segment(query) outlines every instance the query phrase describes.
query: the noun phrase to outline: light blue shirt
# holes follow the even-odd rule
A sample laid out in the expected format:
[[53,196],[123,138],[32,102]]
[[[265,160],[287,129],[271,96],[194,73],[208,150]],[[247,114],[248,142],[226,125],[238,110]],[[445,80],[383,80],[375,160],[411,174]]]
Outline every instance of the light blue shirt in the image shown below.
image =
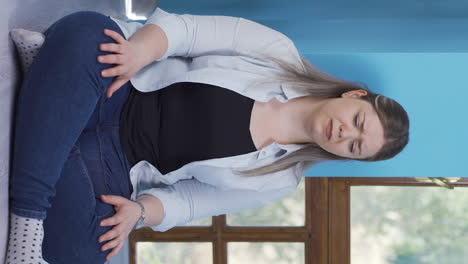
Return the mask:
[[[166,33],[168,40],[168,49],[162,57],[140,70],[130,81],[138,91],[149,92],[163,88],[177,82],[193,82],[204,83],[226,88],[248,97],[257,101],[266,102],[273,98],[281,102],[307,95],[283,83],[258,84],[253,88],[248,82],[258,79],[274,76],[281,70],[276,65],[259,57],[260,53],[272,55],[293,63],[299,67],[304,67],[297,50],[292,41],[282,33],[252,21],[241,18],[224,16],[200,16],[187,14],[181,15],[169,13],[157,8],[144,24],[156,24]],[[256,207],[279,200],[295,189],[302,178],[303,162],[288,169],[262,176],[242,176],[233,173],[231,169],[248,169],[270,164],[280,158],[305,146],[300,144],[280,144],[275,142],[260,150],[240,155],[191,162],[176,170],[163,175],[149,162],[141,161],[133,166],[130,171],[130,177],[134,190],[131,196],[132,201],[144,194],[152,195],[160,199],[164,208],[164,216],[160,225],[150,227],[156,231],[165,231],[175,226],[181,226],[193,220],[206,217],[232,213]],[[143,25],[137,22],[126,22],[110,17],[119,25],[127,40]]]

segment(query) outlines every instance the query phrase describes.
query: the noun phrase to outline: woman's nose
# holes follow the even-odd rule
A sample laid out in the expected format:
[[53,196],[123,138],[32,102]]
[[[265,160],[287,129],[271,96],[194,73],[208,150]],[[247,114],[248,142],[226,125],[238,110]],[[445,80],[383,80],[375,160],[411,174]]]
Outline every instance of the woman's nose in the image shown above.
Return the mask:
[[358,132],[357,129],[349,128],[345,128],[342,124],[339,128],[339,139],[344,139],[353,138],[358,136]]

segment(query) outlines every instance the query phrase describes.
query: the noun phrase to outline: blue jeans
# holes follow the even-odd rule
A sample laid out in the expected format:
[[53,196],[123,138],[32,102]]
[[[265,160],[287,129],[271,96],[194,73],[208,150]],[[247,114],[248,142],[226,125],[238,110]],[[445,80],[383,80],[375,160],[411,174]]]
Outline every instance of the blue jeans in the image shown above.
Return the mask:
[[102,32],[105,27],[119,33],[125,38],[118,25],[107,16],[93,11],[81,11],[67,15],[54,23],[45,32],[46,39],[23,81],[16,104],[12,160],[10,195],[11,211],[17,215],[44,220],[43,258],[50,263],[104,263],[106,255],[110,253],[111,249],[101,252],[99,248],[107,242],[99,243],[97,238],[113,227],[99,227],[99,221],[115,214],[114,206],[101,202],[98,196],[102,194],[109,194],[121,196],[129,199],[133,190],[129,178],[130,165],[121,147],[119,136],[119,124],[120,112],[132,86],[129,82],[116,91],[111,98],[106,98],[106,90],[117,77],[102,77],[100,71],[117,65],[98,63],[97,56],[114,53],[99,50],[99,43],[117,43]]

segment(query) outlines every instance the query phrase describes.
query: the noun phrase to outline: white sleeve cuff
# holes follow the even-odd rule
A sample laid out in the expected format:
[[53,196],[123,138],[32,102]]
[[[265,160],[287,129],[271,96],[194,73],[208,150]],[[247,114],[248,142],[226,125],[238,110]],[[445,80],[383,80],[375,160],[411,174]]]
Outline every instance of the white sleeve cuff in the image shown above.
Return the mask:
[[183,202],[175,198],[172,192],[174,192],[172,185],[164,188],[153,188],[142,191],[137,195],[140,196],[146,194],[159,198],[163,206],[164,215],[162,221],[159,225],[150,227],[155,231],[164,232],[174,227],[178,221],[182,212],[184,213]]

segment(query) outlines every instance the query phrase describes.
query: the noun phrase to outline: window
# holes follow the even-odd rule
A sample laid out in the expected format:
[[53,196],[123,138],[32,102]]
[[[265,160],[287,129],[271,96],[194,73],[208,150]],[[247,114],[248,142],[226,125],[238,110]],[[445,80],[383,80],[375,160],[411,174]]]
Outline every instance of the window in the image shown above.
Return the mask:
[[[130,264],[153,263],[189,264],[208,263],[221,264],[254,263],[261,264],[274,263],[361,264],[363,255],[367,258],[372,257],[375,263],[389,264],[404,263],[420,263],[423,258],[434,263],[457,263],[468,256],[462,249],[462,245],[466,245],[468,234],[468,220],[468,210],[464,210],[468,201],[468,190],[459,187],[468,186],[468,179],[463,179],[456,183],[454,191],[442,188],[432,183],[421,183],[412,178],[319,178],[305,177],[296,190],[280,201],[259,208],[230,215],[223,215],[195,221],[181,227],[176,227],[166,232],[156,232],[147,227],[132,232],[129,239]],[[454,238],[459,247],[441,244],[433,244],[439,241],[452,241]],[[427,250],[434,245],[438,245],[439,254],[428,254]],[[372,252],[363,252],[362,247],[372,248]],[[421,246],[422,240],[433,243]],[[390,237],[392,241],[382,240],[382,237]]]
[[306,263],[304,256],[310,243],[309,234],[310,227],[305,226],[307,213],[313,210],[307,210],[305,195],[309,181],[303,178],[297,189],[279,201],[257,208],[233,214],[212,217],[191,222],[185,226],[175,227],[165,232],[156,232],[147,227],[132,231],[129,238],[130,263],[169,263],[173,264],[180,263],[188,264],[203,263],[246,263],[245,259],[254,259],[257,264],[266,263]]
[[[328,252],[329,261],[324,263],[336,264],[341,263],[353,264],[368,263],[394,264],[439,263],[451,264],[462,263],[468,256],[466,249],[468,230],[468,212],[467,208],[468,192],[468,179],[463,178],[453,185],[454,189],[450,190],[431,183],[421,183],[412,178],[331,178],[329,184],[330,210]],[[366,260],[362,263],[364,256]],[[366,251],[361,250],[365,247]]]

